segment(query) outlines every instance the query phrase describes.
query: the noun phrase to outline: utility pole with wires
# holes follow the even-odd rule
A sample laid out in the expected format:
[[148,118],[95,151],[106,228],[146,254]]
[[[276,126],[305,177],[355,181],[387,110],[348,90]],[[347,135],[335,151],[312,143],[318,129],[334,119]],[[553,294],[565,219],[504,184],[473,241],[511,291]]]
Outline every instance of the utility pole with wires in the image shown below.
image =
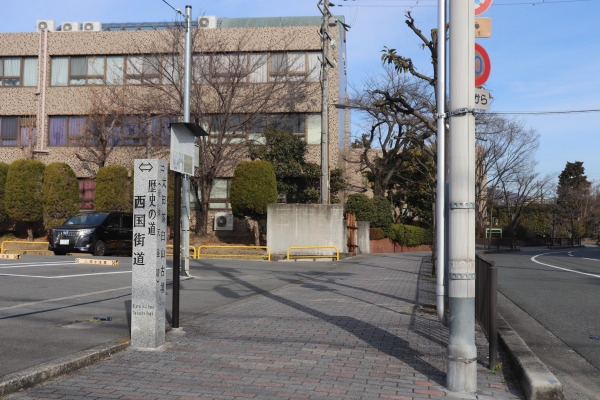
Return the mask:
[[330,18],[333,17],[329,10],[330,0],[320,0],[317,6],[320,10],[323,16],[322,26],[320,32],[322,40],[321,80],[322,90],[321,113],[321,164],[320,187],[320,204],[329,204],[330,179],[329,178],[329,85],[328,72],[329,66],[335,66],[328,58],[328,52],[331,39],[328,31]]

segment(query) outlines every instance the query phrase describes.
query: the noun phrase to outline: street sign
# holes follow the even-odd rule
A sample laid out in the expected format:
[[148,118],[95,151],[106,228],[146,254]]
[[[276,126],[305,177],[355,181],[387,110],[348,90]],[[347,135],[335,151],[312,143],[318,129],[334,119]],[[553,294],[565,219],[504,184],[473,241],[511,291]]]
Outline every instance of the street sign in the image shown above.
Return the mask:
[[488,9],[492,2],[492,0],[474,0],[475,2],[475,15],[479,15],[486,11]]
[[487,80],[490,74],[491,66],[489,57],[487,53],[481,45],[475,43],[475,86],[482,86]]
[[485,110],[489,109],[490,97],[489,93],[486,89],[476,88],[475,91],[475,107],[476,109]]
[[478,38],[487,38],[491,37],[491,19],[489,18],[482,17],[478,18],[475,18],[475,37]]
[[171,133],[170,156],[170,169],[179,173],[193,176],[195,171],[194,169],[198,164],[199,156],[196,144],[196,138],[200,136],[205,136],[209,135],[197,124],[189,123],[170,123]]

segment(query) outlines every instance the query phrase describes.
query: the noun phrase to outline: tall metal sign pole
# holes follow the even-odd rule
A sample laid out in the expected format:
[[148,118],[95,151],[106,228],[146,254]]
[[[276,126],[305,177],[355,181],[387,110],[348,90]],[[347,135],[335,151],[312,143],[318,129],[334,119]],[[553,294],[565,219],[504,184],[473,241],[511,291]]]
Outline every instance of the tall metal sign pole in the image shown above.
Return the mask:
[[[185,43],[184,72],[184,99],[183,122],[190,123],[190,104],[191,82],[191,56],[192,50],[191,29],[192,7],[187,4],[185,18],[186,22]],[[190,228],[190,197],[189,195],[190,181],[187,175],[184,175],[182,185],[182,218],[183,248],[184,270],[186,275],[189,275],[189,262]]]
[[[186,170],[185,188],[188,182],[187,175],[193,173],[193,169],[196,165],[195,161],[191,165],[184,166],[186,162],[182,155],[181,162],[178,159],[179,151],[174,151],[174,136],[172,127],[171,142],[171,169],[175,171],[174,204],[175,213],[174,218],[173,268],[172,315],[172,329],[179,329],[180,281],[181,259],[181,244],[182,178],[182,173]],[[191,77],[191,6],[186,5],[186,12],[185,16],[186,22],[185,47],[184,68],[184,103],[183,114],[184,124],[189,123],[190,117],[190,99]],[[184,213],[184,228],[186,223],[187,213]],[[184,247],[184,254],[189,254],[189,250]],[[194,142],[186,144],[188,146],[194,146]],[[178,149],[177,150],[188,151],[191,149]],[[184,229],[184,233],[190,232]],[[185,208],[186,212],[187,210],[188,203]],[[181,164],[181,166],[175,164]]]
[[475,48],[474,44],[475,16],[474,0],[453,0],[449,2],[450,92],[449,106],[450,142],[449,155],[450,159],[449,172],[449,244],[448,248],[449,268],[449,325],[450,331],[447,366],[447,386],[450,391],[472,393],[477,391],[477,351],[475,343],[475,119],[474,115],[475,87]]
[[323,16],[323,21],[321,30],[323,59],[322,64],[321,80],[322,88],[322,100],[321,105],[322,109],[321,116],[321,168],[320,191],[320,204],[329,204],[329,136],[328,125],[329,119],[328,115],[329,89],[328,71],[329,67],[328,53],[330,38],[328,31],[330,15],[329,6],[329,0],[322,0],[323,4],[322,14]]

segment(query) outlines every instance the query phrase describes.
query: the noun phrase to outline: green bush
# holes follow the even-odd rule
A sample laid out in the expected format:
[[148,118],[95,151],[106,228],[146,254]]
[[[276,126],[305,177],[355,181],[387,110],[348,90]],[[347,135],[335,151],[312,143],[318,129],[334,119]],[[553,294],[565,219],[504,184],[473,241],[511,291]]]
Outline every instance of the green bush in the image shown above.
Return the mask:
[[366,221],[370,222],[370,227],[382,229],[386,237],[389,237],[391,230],[391,226],[393,222],[392,208],[389,202],[385,197],[377,196],[372,199],[364,194],[355,194],[348,195],[348,198],[346,204],[346,212],[353,213],[356,217],[358,221]]
[[128,169],[122,166],[106,166],[99,169],[96,178],[96,188],[94,201],[95,209],[101,211],[126,211],[131,210],[131,205],[129,197],[128,179]]
[[235,169],[230,192],[233,214],[238,218],[250,217],[254,219],[259,219],[266,214],[268,205],[277,202],[277,183],[274,168],[270,162],[257,160],[257,161],[241,161]]
[[420,227],[398,224],[393,224],[391,227],[391,232],[390,237],[401,245],[411,247],[422,245],[432,244],[432,233],[428,230]]
[[8,175],[9,165],[3,162],[0,162],[0,223],[8,221],[8,216],[5,209],[5,188],[7,173]]
[[44,165],[41,161],[26,159],[21,159],[13,162],[10,166],[7,174],[5,188],[5,210],[9,218],[16,222],[24,222],[28,224],[28,240],[33,240],[33,231],[34,223],[42,220],[43,213],[42,200],[42,188],[44,169]]
[[370,228],[370,240],[377,240],[384,239],[385,237],[385,235],[382,229],[378,228]]
[[67,219],[79,211],[79,187],[76,175],[69,165],[65,163],[52,163],[47,165],[44,171],[44,181],[42,187],[43,220],[45,229],[48,232],[53,228],[61,224]]

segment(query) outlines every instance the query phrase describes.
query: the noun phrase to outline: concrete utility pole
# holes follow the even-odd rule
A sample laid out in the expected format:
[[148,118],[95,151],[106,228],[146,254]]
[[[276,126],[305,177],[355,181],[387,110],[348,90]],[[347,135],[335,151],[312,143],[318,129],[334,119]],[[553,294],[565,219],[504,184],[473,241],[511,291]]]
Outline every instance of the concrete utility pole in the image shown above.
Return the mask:
[[446,0],[439,0],[438,5],[437,81],[437,181],[436,204],[436,220],[437,278],[436,291],[437,299],[436,303],[437,313],[440,320],[444,325],[448,325],[445,306],[445,298],[446,254],[445,245],[446,237],[445,233],[446,225],[445,217],[446,205],[446,196],[445,192],[446,178],[446,156],[445,130],[446,70]]
[[448,117],[450,121],[449,216],[449,244],[448,248],[449,264],[449,322],[450,332],[447,367],[447,386],[450,391],[472,393],[477,391],[477,350],[475,344],[475,176],[475,119],[474,115],[475,93],[474,0],[453,0],[449,2],[450,42],[450,97]]
[[[184,99],[183,122],[190,123],[191,72],[192,46],[191,23],[192,13],[190,5],[186,5],[186,12],[185,16],[186,22],[185,45],[184,70]],[[190,181],[187,175],[184,174],[182,188],[182,219],[183,245],[184,273],[189,277],[189,256],[190,234],[190,197],[189,193]]]
[[329,189],[330,185],[329,174],[329,134],[328,125],[329,119],[328,115],[329,97],[329,87],[328,72],[329,66],[328,53],[330,41],[330,37],[328,32],[330,16],[332,16],[329,11],[329,0],[321,0],[319,4],[323,3],[323,7],[321,10],[323,17],[323,21],[321,30],[322,44],[322,56],[321,71],[322,97],[321,112],[322,116],[321,127],[321,168],[320,191],[320,204],[329,204]]

